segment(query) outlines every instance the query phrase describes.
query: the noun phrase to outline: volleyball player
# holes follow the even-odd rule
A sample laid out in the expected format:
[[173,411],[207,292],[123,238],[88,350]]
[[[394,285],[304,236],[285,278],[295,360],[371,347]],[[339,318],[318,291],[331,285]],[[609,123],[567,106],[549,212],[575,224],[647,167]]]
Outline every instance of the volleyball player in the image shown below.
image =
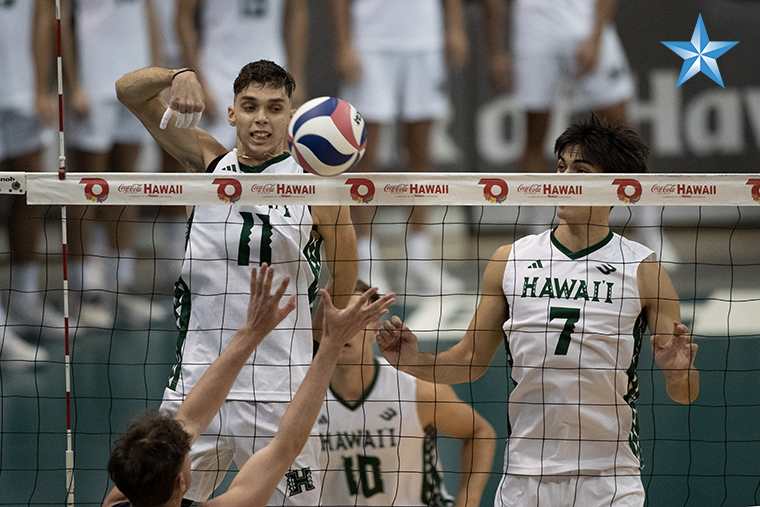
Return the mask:
[[[433,506],[437,505],[478,506],[491,470],[495,447],[495,434],[489,423],[470,406],[459,399],[451,387],[422,381],[394,369],[383,358],[374,358],[372,349],[373,337],[381,323],[375,321],[360,331],[343,347],[318,421],[322,445],[321,464],[323,475],[321,502],[322,506],[375,505]],[[436,431],[461,441],[460,490],[455,502],[446,492],[442,479],[442,467],[436,448]],[[359,280],[353,300],[357,300],[370,288]],[[377,300],[379,296],[373,295],[369,301]]]
[[[179,506],[185,493],[192,483],[188,450],[217,414],[246,361],[260,343],[275,339],[269,336],[271,330],[296,308],[296,296],[292,293],[284,306],[280,307],[290,279],[282,278],[278,289],[272,294],[273,270],[263,263],[259,273],[254,267],[251,274],[249,304],[245,322],[219,356],[207,370],[172,417],[166,415],[147,417],[131,425],[123,437],[115,443],[108,466],[109,473],[116,486],[103,502],[103,507],[156,506]],[[283,418],[271,443],[253,455],[243,466],[227,492],[208,503],[217,506],[264,506],[310,434],[329,383],[329,379],[344,344],[365,325],[378,319],[395,300],[392,294],[366,304],[375,289],[366,293],[345,310],[338,310],[332,305],[329,295],[324,291],[325,325],[321,347]],[[315,487],[304,480],[299,487]]]
[[[483,375],[505,335],[513,385],[509,399],[509,437],[503,475],[495,506],[552,506],[591,505],[642,506],[645,500],[640,475],[641,460],[636,405],[638,390],[636,369],[646,326],[650,328],[655,360],[664,373],[668,396],[680,404],[692,403],[699,391],[699,376],[694,364],[697,347],[680,319],[680,304],[671,280],[650,249],[611,232],[608,223],[610,206],[557,206],[559,227],[541,234],[528,236],[498,249],[484,271],[481,300],[467,332],[457,345],[436,355],[419,353],[415,337],[396,317],[385,323],[377,339],[381,351],[391,364],[424,380],[446,383],[469,382]],[[609,126],[592,115],[590,120],[572,125],[555,142],[559,173],[568,175],[568,183],[576,173],[642,173],[648,170],[648,149],[631,129]]]
[[184,65],[194,69],[204,88],[206,107],[201,127],[205,129],[225,147],[235,147],[235,137],[227,122],[227,108],[234,100],[228,85],[235,79],[240,68],[248,62],[261,59],[270,60],[288,69],[299,86],[294,92],[293,101],[296,107],[305,101],[306,67],[306,58],[308,50],[309,18],[308,0],[184,0],[178,2],[177,7],[176,27]]
[[[382,124],[398,121],[402,124],[406,155],[404,170],[411,172],[428,172],[432,170],[429,143],[434,121],[445,117],[449,109],[447,87],[447,59],[453,69],[460,68],[468,59],[468,43],[462,9],[462,0],[339,0],[332,0],[336,32],[336,60],[342,81],[341,96],[359,110],[366,121],[368,148],[358,167],[361,172],[375,171],[378,144]],[[407,247],[410,266],[408,274],[410,292],[439,294],[442,290],[455,292],[462,282],[442,271],[431,259],[431,239],[426,228],[427,206],[417,206],[412,209]],[[377,238],[371,239],[371,224],[376,211],[374,207],[361,206],[351,208],[357,232],[360,263],[360,277],[383,290],[389,285],[381,266],[371,266],[370,259],[381,259]]]
[[[190,222],[182,274],[175,287],[176,309],[180,331],[176,360],[161,408],[174,411],[235,331],[245,323],[247,283],[253,266],[266,262],[279,268],[275,277],[291,276],[297,296],[296,310],[276,328],[243,368],[217,418],[191,449],[193,484],[185,498],[203,502],[219,484],[233,459],[239,467],[275,434],[286,407],[304,377],[312,355],[312,326],[310,306],[318,286],[321,244],[325,249],[332,280],[330,285],[337,307],[344,307],[356,284],[356,242],[348,208],[334,206],[268,205],[228,205],[197,205]],[[179,128],[175,125],[189,126],[204,108],[202,87],[191,69],[145,68],[126,75],[115,84],[120,100],[137,116],[160,145],[189,171],[214,173],[223,176],[235,173],[299,174],[304,173],[285,150],[286,130],[292,113],[291,96],[296,83],[288,72],[271,61],[257,61],[244,66],[234,84],[235,101],[228,114],[229,123],[237,130],[237,147],[230,152],[201,128]],[[294,487],[283,477],[271,502],[277,505],[316,505],[318,491]],[[315,475],[314,480],[318,484],[318,441],[310,441],[293,465],[296,474]],[[171,108],[177,116],[161,129],[162,118],[168,107],[160,92],[171,87]]]
[[[51,122],[55,120],[56,102],[49,89],[50,68],[54,61],[54,46],[55,14],[54,8],[39,0],[33,1],[0,2],[0,170],[9,171],[23,175],[24,171],[39,172],[44,170],[44,147],[43,122]],[[24,195],[3,197],[3,220],[6,224],[10,249],[11,273],[7,296],[0,306],[0,358],[3,368],[13,366],[33,366],[35,360],[46,360],[49,356],[47,351],[23,340],[20,334],[37,343],[42,338],[63,339],[64,317],[40,296],[39,284],[40,266],[35,252],[44,221],[44,209],[40,206],[26,206]]]

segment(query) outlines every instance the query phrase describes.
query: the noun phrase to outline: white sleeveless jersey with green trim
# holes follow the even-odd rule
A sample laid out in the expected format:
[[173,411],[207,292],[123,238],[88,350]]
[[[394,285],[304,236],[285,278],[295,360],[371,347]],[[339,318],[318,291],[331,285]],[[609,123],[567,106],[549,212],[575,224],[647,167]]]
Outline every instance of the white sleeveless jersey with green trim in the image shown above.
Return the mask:
[[[169,388],[186,395],[213,361],[227,345],[237,330],[245,324],[250,292],[251,269],[265,261],[276,269],[272,287],[278,287],[283,277],[289,276],[291,280],[282,305],[294,290],[297,294],[297,307],[279,326],[262,341],[243,368],[231,390],[228,399],[266,402],[291,400],[306,373],[312,357],[312,324],[310,307],[317,289],[321,243],[311,236],[313,221],[308,207],[297,205],[220,205],[197,206],[189,222],[186,248],[181,277],[175,287],[175,311],[180,331],[177,346],[177,359],[169,381]],[[238,163],[236,149],[209,165],[210,172],[219,175],[246,172],[289,174],[304,172],[286,153],[254,169]]]
[[599,243],[579,252],[571,252],[557,241],[552,230],[542,234],[523,238],[513,244],[505,269],[502,287],[508,304],[508,319],[504,324],[513,384],[509,399],[509,441],[505,456],[505,473],[531,475],[556,474],[580,470],[603,470],[641,467],[635,402],[639,392],[636,371],[643,333],[647,326],[638,291],[637,270],[643,259],[654,259],[654,253],[646,247],[612,233]]
[[322,491],[320,505],[329,506],[363,505],[404,506],[453,505],[454,501],[446,492],[442,480],[442,468],[437,454],[434,429],[423,428],[417,412],[416,379],[395,369],[382,358],[377,358],[375,375],[362,400],[352,406],[329,389],[318,420],[321,444]]

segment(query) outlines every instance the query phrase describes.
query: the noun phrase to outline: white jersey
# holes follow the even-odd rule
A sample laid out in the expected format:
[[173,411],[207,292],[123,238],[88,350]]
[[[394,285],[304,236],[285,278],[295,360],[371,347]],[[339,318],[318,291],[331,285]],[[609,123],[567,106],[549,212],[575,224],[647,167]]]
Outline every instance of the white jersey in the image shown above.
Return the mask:
[[527,51],[537,53],[548,52],[553,53],[569,44],[573,44],[590,36],[593,30],[596,6],[596,0],[517,0],[513,5],[512,17],[513,35],[513,49],[516,53],[523,54]]
[[[316,292],[320,260],[320,242],[311,235],[313,221],[308,207],[300,205],[197,205],[189,223],[188,237],[181,277],[175,287],[175,307],[179,330],[177,362],[173,368],[168,387],[186,395],[232,338],[237,330],[245,324],[249,300],[251,268],[265,262],[276,269],[272,287],[278,287],[283,277],[290,276],[291,281],[283,302],[296,290],[298,306],[255,350],[240,373],[227,398],[233,400],[268,402],[290,401],[304,377],[312,358],[312,326],[310,305]],[[237,151],[233,150],[210,165],[208,171],[221,176],[231,173],[256,172],[299,175],[302,171],[287,152],[254,169],[238,163]]]
[[114,83],[125,74],[150,65],[151,59],[146,5],[144,0],[76,0],[76,27],[79,73],[80,80],[88,96],[93,100],[116,99]]
[[34,111],[35,74],[32,49],[32,27],[34,12],[34,2],[30,0],[19,0],[9,2],[0,0],[0,109],[14,109],[26,112]]
[[351,5],[352,36],[358,51],[410,51],[417,52],[442,50],[444,46],[444,23],[443,2],[438,0],[352,0]]
[[422,428],[417,409],[416,378],[395,370],[383,357],[375,360],[375,376],[360,402],[351,405],[329,389],[318,422],[321,444],[321,469],[323,473],[321,506],[365,505],[404,506],[453,505],[453,499],[447,495],[442,480],[441,467],[435,444],[435,429]]
[[643,259],[654,258],[654,253],[644,246],[611,233],[600,243],[573,254],[558,242],[550,230],[542,234],[523,238],[514,243],[505,267],[502,287],[508,304],[509,316],[503,327],[507,338],[508,354],[514,385],[509,397],[509,439],[505,459],[506,474],[541,475],[590,470],[640,468],[638,430],[635,404],[638,394],[636,370],[646,324],[638,291],[637,270]]
[[232,84],[243,66],[250,62],[262,59],[273,61],[284,68],[287,63],[283,29],[285,0],[203,0],[202,5],[201,21],[202,41],[199,57],[205,76],[217,99],[227,105],[232,105],[233,100]]

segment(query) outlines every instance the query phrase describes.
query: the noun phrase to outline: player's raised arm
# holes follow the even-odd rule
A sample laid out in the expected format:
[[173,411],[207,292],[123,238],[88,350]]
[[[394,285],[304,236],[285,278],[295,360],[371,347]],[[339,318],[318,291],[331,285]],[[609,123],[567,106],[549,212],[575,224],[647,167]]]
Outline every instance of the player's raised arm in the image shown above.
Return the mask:
[[474,381],[485,373],[497,349],[503,341],[503,332],[502,327],[507,318],[508,310],[502,287],[505,265],[511,246],[505,246],[498,249],[492,257],[484,273],[480,303],[462,340],[451,348],[437,354],[419,352],[415,335],[395,316],[389,321],[385,321],[376,338],[381,353],[393,366],[422,380],[442,384],[453,384]]
[[431,426],[448,437],[460,439],[462,445],[460,459],[460,486],[455,507],[479,506],[483,492],[491,472],[495,450],[495,432],[490,424],[470,405],[460,400],[450,386],[429,383],[417,380],[417,407],[422,427]]
[[677,293],[667,272],[660,263],[646,260],[639,265],[638,278],[639,291],[651,333],[651,340],[655,359],[665,376],[667,393],[672,400],[682,404],[689,404],[695,400],[699,392],[699,373],[694,364],[698,345],[694,344],[688,329],[680,320],[680,302]]
[[[192,69],[168,69],[157,67],[148,67],[126,74],[116,82],[117,97],[143,124],[152,136],[171,156],[177,160],[189,171],[202,172],[213,159],[228,151],[205,131],[195,127],[205,107],[203,90]],[[171,89],[171,96],[168,103],[160,93],[166,89]]]
[[210,506],[240,507],[265,506],[276,486],[306,443],[321,407],[341,350],[352,337],[370,323],[375,321],[388,312],[387,308],[395,302],[395,293],[388,294],[367,305],[369,298],[378,290],[374,288],[364,293],[357,301],[346,309],[340,310],[334,306],[327,291],[321,291],[324,302],[324,335],[319,349],[302,383],[280,422],[277,433],[270,443],[251,457],[242,468],[225,494],[204,504]]
[[[346,206],[312,206],[312,214],[316,229],[322,240],[325,247],[326,263],[331,275],[327,288],[336,307],[343,308],[347,305],[354,292],[358,274],[358,257],[355,232],[351,219],[350,208]],[[314,325],[314,340],[321,341],[323,308],[320,302]]]

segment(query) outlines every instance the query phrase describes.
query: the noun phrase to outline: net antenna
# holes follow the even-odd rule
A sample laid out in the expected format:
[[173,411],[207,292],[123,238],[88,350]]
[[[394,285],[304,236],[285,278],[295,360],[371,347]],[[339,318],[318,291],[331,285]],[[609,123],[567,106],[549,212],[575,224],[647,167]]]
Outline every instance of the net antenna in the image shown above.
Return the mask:
[[[74,503],[74,454],[72,442],[71,413],[71,372],[70,349],[69,308],[67,262],[67,223],[66,204],[61,206],[63,289],[65,352],[65,377],[66,399],[67,446],[65,454],[67,505],[73,507]],[[56,0],[56,5],[57,80],[58,92],[59,133],[59,163],[58,176],[59,180],[65,180],[66,176],[63,111],[63,90],[61,36],[61,9],[60,0]]]

